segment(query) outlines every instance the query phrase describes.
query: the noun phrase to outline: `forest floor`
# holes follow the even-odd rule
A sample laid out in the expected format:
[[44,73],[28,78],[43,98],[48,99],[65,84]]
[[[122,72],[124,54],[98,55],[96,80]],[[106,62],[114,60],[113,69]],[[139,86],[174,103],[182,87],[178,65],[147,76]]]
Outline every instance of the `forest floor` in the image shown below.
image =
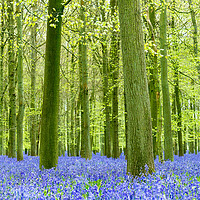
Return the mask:
[[187,154],[183,157],[175,156],[175,161],[173,162],[167,161],[162,164],[155,160],[156,172],[152,175],[135,179],[131,181],[130,176],[126,176],[126,161],[123,155],[118,159],[107,158],[98,154],[93,156],[92,160],[86,161],[79,157],[59,157],[59,163],[57,169],[43,170],[44,171],[39,170],[39,158],[24,155],[24,160],[19,162],[6,156],[0,156],[0,199],[52,199],[90,199],[114,199],[118,200],[123,199],[180,199],[200,199],[200,154],[196,155],[192,154]]

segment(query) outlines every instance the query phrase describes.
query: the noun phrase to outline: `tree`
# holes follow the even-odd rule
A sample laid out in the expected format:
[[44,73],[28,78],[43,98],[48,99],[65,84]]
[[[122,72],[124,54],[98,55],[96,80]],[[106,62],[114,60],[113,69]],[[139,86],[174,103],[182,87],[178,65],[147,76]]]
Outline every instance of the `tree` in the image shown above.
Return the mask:
[[161,63],[161,80],[162,86],[163,102],[163,106],[164,126],[164,151],[165,155],[164,159],[173,161],[173,144],[172,140],[171,123],[171,117],[170,98],[169,93],[168,78],[167,59],[167,48],[166,33],[167,21],[166,4],[167,2],[163,0],[161,0],[161,5],[160,24],[160,43]]
[[117,24],[116,17],[117,5],[117,1],[115,0],[111,0],[110,3],[111,9],[112,29],[111,48],[110,52],[111,56],[110,61],[110,69],[112,76],[112,122],[112,145],[113,149],[112,153],[112,157],[114,158],[118,158],[120,155],[119,150],[118,131],[118,87],[119,67],[119,34],[117,28],[116,30]]
[[37,36],[36,27],[35,16],[34,16],[37,6],[37,0],[35,1],[33,1],[31,7],[32,5],[32,12],[33,12],[31,28],[31,67],[31,100],[30,104],[31,116],[30,115],[31,122],[30,129],[31,147],[31,156],[36,156],[36,130],[36,122],[37,122],[35,110],[36,110],[36,94],[35,90],[36,82],[36,63],[37,59],[36,44],[36,34]]
[[[175,94],[174,101],[175,99],[175,105],[177,109],[177,125],[178,131],[177,129],[178,137],[179,155],[180,156],[184,156],[183,148],[182,135],[182,119],[181,102],[180,97],[179,80],[179,64],[176,58],[174,58],[173,57],[172,62],[174,69],[174,82],[175,86],[174,90]],[[178,45],[177,42],[175,32],[175,18],[173,14],[172,19],[172,33],[175,38],[173,42],[173,49],[175,53],[176,53]],[[175,8],[176,2],[177,1],[173,0],[173,4],[172,5],[175,10]]]
[[46,169],[53,168],[51,167],[56,167],[58,160],[58,135],[57,131],[58,127],[58,121],[59,99],[59,91],[60,69],[60,60],[61,38],[61,33],[62,15],[63,9],[62,0],[49,0],[48,15],[47,27],[46,46],[45,64],[44,81],[43,101],[42,112],[41,130],[40,151],[40,168],[44,167]]
[[[104,152],[105,154],[108,158],[111,157],[111,123],[110,116],[111,112],[110,101],[110,93],[109,89],[110,83],[109,85],[110,70],[108,60],[108,45],[106,41],[107,41],[107,35],[105,34],[104,33],[101,39],[102,52],[102,56],[103,80],[103,97],[104,113],[105,117],[104,126]],[[106,23],[105,10],[105,0],[103,0],[101,6],[102,7],[101,9],[102,23]]]
[[16,11],[17,15],[17,26],[18,36],[17,41],[18,45],[18,63],[17,68],[18,86],[18,100],[19,108],[17,118],[17,159],[18,161],[23,160],[23,128],[24,110],[24,104],[23,85],[23,58],[22,39],[23,35],[22,31],[23,27],[22,22],[22,13],[21,4],[18,0],[17,3],[17,7]]
[[6,3],[8,3],[8,8],[7,13],[8,11],[8,38],[9,36],[8,45],[8,66],[9,86],[9,133],[8,152],[8,156],[11,157],[16,157],[16,149],[15,145],[16,141],[15,136],[16,138],[16,105],[15,82],[15,60],[14,53],[15,55],[14,48],[14,19],[13,12],[14,14],[13,2],[14,1],[10,0]]
[[85,0],[81,0],[80,15],[81,20],[82,24],[81,26],[80,33],[81,38],[79,47],[80,51],[80,57],[81,77],[81,108],[82,112],[81,119],[81,157],[88,159],[91,159],[92,153],[91,149],[90,134],[90,126],[89,111],[88,82],[88,75],[87,58],[87,54],[86,37],[85,33],[86,29],[85,9],[86,3],[85,5]]
[[3,69],[4,61],[3,63],[4,45],[5,47],[4,42],[5,29],[4,14],[4,0],[2,2],[1,16],[0,21],[1,19],[1,38],[0,55],[0,92],[1,90],[0,95],[1,99],[0,100],[0,155],[4,154],[3,153],[3,135],[4,137],[3,130],[3,78],[4,74]]
[[154,160],[158,154],[158,147],[159,143],[157,143],[157,140],[160,135],[159,133],[158,135],[158,128],[157,124],[158,118],[158,110],[159,92],[158,73],[157,53],[156,38],[155,36],[156,32],[156,18],[155,3],[151,0],[149,2],[149,6],[147,10],[147,19],[148,29],[150,40],[150,50],[148,54],[150,60],[149,65],[150,70],[149,85],[150,100],[151,110],[152,124],[153,142],[153,146]]
[[[153,148],[151,122],[150,105],[146,72],[144,46],[142,26],[140,7],[140,0],[131,1],[133,0],[119,0],[119,11],[120,27],[122,47],[122,53],[124,74],[125,88],[126,99],[127,109],[128,131],[127,140],[128,145],[127,148],[127,172],[132,174],[134,177],[143,174],[154,172]],[[146,167],[146,166],[148,167],[148,172]]]

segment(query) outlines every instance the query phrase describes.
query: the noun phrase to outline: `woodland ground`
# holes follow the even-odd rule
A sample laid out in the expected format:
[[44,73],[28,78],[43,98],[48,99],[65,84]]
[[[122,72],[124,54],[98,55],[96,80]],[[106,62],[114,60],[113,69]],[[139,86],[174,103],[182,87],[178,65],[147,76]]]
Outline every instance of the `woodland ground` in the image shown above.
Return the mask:
[[0,156],[0,199],[52,199],[117,199],[174,199],[200,199],[200,154],[196,155],[192,154],[187,154],[183,157],[175,156],[175,161],[173,162],[168,161],[162,164],[155,160],[156,172],[152,175],[135,179],[131,182],[131,177],[126,175],[126,162],[123,153],[119,159],[107,158],[98,154],[93,156],[92,160],[86,161],[79,157],[60,157],[58,166],[56,170],[52,169],[43,171],[39,170],[39,158],[24,155],[24,161],[18,162],[14,159],[9,158],[6,156]]

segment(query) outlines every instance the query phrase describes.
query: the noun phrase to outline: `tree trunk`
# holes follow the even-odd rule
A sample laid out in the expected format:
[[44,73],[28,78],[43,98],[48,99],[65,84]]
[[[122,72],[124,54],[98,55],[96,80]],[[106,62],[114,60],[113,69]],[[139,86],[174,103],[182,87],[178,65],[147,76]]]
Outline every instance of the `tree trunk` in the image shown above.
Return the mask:
[[163,106],[164,126],[164,136],[165,140],[164,145],[164,150],[165,154],[164,159],[173,161],[174,160],[173,153],[173,145],[171,127],[171,115],[170,100],[168,83],[168,79],[167,60],[167,46],[166,35],[167,21],[167,17],[166,6],[167,2],[163,0],[161,0],[162,7],[160,17],[160,42],[161,62],[161,81],[162,85],[163,101]]
[[75,134],[76,140],[75,138],[76,143],[75,141],[76,147],[76,156],[79,156],[80,148],[80,141],[81,137],[80,139],[81,134],[80,129],[80,93],[79,96],[76,106],[75,111]]
[[126,98],[125,89],[124,91],[124,105],[125,115],[124,113],[125,117],[124,115],[125,121],[125,141],[126,145],[124,153],[125,153],[125,158],[127,161],[127,154],[128,142],[126,141],[128,141],[127,137],[128,129],[128,124],[127,113],[127,109]]
[[[133,0],[119,0],[119,10],[120,26],[122,46],[122,53],[124,70],[125,90],[126,96],[128,124],[127,157],[127,173],[131,173],[133,177],[140,176],[143,174],[150,173],[155,170],[153,156],[153,150],[152,131],[151,122],[150,105],[146,73],[145,58],[142,25],[140,7],[140,0],[131,1]],[[148,172],[146,167],[146,166],[148,167]]]
[[[32,47],[31,52],[31,104],[30,106],[31,114],[30,118],[31,122],[30,134],[31,142],[31,156],[36,156],[36,130],[37,132],[36,125],[36,94],[35,90],[36,80],[36,62],[37,58],[36,45],[36,24],[34,20],[32,20],[31,33],[31,43]],[[33,5],[32,6],[32,12],[35,13],[36,11],[37,5],[37,1],[34,1]]]
[[112,0],[110,1],[111,11],[112,27],[111,46],[110,55],[111,53],[110,64],[110,69],[112,76],[112,121],[112,131],[113,133],[111,134],[113,139],[112,140],[113,145],[112,157],[114,158],[118,158],[120,155],[119,149],[118,132],[118,87],[119,67],[119,35],[116,29],[116,21],[115,17],[117,8],[117,2],[116,0]]
[[148,27],[150,40],[151,48],[151,52],[149,52],[150,62],[150,82],[149,86],[150,98],[151,111],[152,123],[153,146],[154,160],[156,157],[157,154],[158,156],[157,141],[157,131],[158,111],[158,107],[157,107],[159,99],[157,97],[159,85],[158,80],[158,74],[157,55],[157,51],[155,35],[156,27],[156,18],[155,7],[154,3],[150,0],[150,5],[148,9],[147,18]]
[[88,159],[91,159],[92,155],[90,137],[90,126],[89,111],[88,82],[88,77],[87,58],[87,54],[86,37],[85,33],[86,29],[85,10],[85,0],[81,0],[80,16],[81,18],[82,24],[80,32],[81,39],[80,44],[80,62],[82,69],[82,95],[81,102],[82,112],[83,110],[81,121],[82,119],[81,127],[82,131],[81,140],[82,140],[81,147],[81,157]]
[[8,149],[9,151],[8,156],[14,158],[12,157],[16,157],[16,149],[15,145],[16,141],[15,136],[16,138],[16,103],[15,84],[15,67],[14,48],[14,19],[13,12],[14,14],[13,4],[14,4],[13,0],[8,0],[8,11],[7,9],[8,15],[8,39],[9,37],[8,44],[8,66],[9,86],[9,136]]
[[18,63],[17,67],[18,83],[18,97],[19,109],[17,119],[17,159],[18,161],[23,160],[23,127],[24,109],[24,104],[23,85],[23,58],[22,39],[23,35],[22,31],[23,27],[22,22],[22,13],[21,4],[18,0],[17,3],[17,7],[16,11],[17,15],[17,28],[18,36],[17,40],[18,52]]
[[[197,58],[198,54],[198,37],[197,39],[198,33],[197,24],[196,20],[196,16],[195,12],[193,8],[192,0],[188,0],[190,12],[191,13],[191,17],[194,30],[193,31],[193,35],[194,51],[194,57]],[[197,68],[200,74],[200,66],[197,66]]]
[[72,63],[71,70],[71,129],[70,133],[71,132],[70,136],[71,140],[70,144],[71,150],[70,148],[71,154],[71,156],[75,156],[75,135],[74,130],[75,132],[74,128],[75,124],[74,126],[75,122],[74,117],[75,99],[74,84],[74,64],[75,66],[74,59],[74,55],[72,52],[71,65]]
[[[108,61],[108,46],[106,40],[107,40],[107,36],[103,36],[102,39],[101,43],[102,49],[102,55],[103,63],[102,61],[103,73],[103,97],[104,113],[105,117],[104,126],[104,152],[105,154],[108,158],[111,157],[111,121],[110,116],[111,112],[110,101],[109,80],[110,72]],[[101,5],[102,5],[101,13],[102,17],[102,21],[104,24],[106,20],[105,17],[105,10],[103,7],[105,3],[105,0],[103,0]]]
[[61,37],[62,13],[63,9],[62,0],[49,0],[48,15],[49,16],[47,24],[47,29],[46,50],[45,61],[44,84],[44,88],[43,101],[42,112],[41,131],[40,154],[40,169],[44,168],[48,169],[56,166],[58,162],[58,122],[59,100],[59,92],[60,70],[60,59]]
[[0,54],[0,99],[1,97],[0,102],[0,155],[3,155],[3,124],[3,84],[4,76],[3,69],[4,61],[3,63],[4,57],[3,58],[4,48],[4,37],[5,31],[4,14],[4,8],[5,10],[4,4],[4,0],[2,0],[1,16],[0,21],[1,19],[1,31],[0,35],[1,39]]

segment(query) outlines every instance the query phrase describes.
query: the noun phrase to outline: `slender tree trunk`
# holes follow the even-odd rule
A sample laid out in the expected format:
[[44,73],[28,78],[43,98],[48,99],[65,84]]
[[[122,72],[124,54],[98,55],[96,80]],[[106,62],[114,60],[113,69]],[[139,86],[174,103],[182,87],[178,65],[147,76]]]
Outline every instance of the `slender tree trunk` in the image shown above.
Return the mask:
[[[172,95],[172,120],[176,122],[177,122],[176,111],[176,104],[175,91]],[[178,151],[177,140],[177,132],[176,130],[172,130],[173,144],[173,150],[175,155],[178,155]]]
[[89,111],[88,82],[88,76],[87,57],[87,53],[86,38],[85,33],[86,29],[86,25],[85,12],[86,8],[85,0],[81,0],[81,4],[80,13],[82,24],[80,32],[81,39],[80,44],[81,55],[80,53],[81,58],[82,76],[82,94],[81,105],[83,113],[82,116],[81,121],[82,119],[81,127],[82,131],[81,140],[82,140],[81,147],[81,157],[88,159],[91,159],[92,153],[91,149],[90,134],[90,126]]
[[9,151],[8,156],[11,157],[16,157],[16,149],[15,145],[16,141],[15,136],[16,138],[16,103],[15,84],[15,67],[14,48],[14,19],[13,12],[14,14],[13,4],[14,4],[13,0],[9,0],[7,1],[8,5],[8,11],[7,9],[8,15],[8,38],[9,36],[8,45],[8,62],[9,62],[8,66],[9,86],[9,138],[8,147]]
[[[193,29],[193,34],[194,50],[194,57],[197,58],[198,54],[198,37],[197,39],[198,33],[197,24],[195,10],[194,12],[192,0],[188,0],[190,12],[191,13],[191,17],[194,30]],[[200,67],[198,64],[197,68],[200,74]]]
[[[180,96],[179,85],[179,64],[175,57],[174,59],[173,57],[172,62],[174,69],[174,80],[175,88],[174,87],[175,95],[175,102],[177,113],[177,119],[176,117],[177,124],[178,142],[179,152],[179,156],[183,156],[184,154],[183,150],[182,127],[182,121],[181,104]],[[172,17],[172,34],[174,35],[173,48],[174,51],[177,52],[178,45],[176,40],[175,27],[175,18],[173,14]],[[175,9],[176,3],[176,2],[177,1],[173,0],[173,5],[172,3],[173,9]]]
[[169,93],[168,78],[167,59],[167,47],[166,36],[167,30],[166,32],[167,22],[167,16],[166,7],[167,1],[161,0],[161,5],[160,24],[160,42],[161,62],[161,81],[162,85],[163,101],[163,106],[164,126],[164,139],[165,137],[164,148],[165,155],[164,159],[173,161],[174,160],[173,153],[173,145],[171,127],[171,117],[170,98]]
[[91,122],[91,136],[92,134],[91,142],[91,146],[92,150],[96,155],[96,145],[95,141],[96,137],[95,128],[95,114],[96,116],[95,109],[95,69],[93,66],[92,71],[92,75],[93,73],[92,80],[92,93],[90,99],[90,106]]
[[127,161],[127,156],[128,142],[127,136],[128,132],[128,126],[127,111],[127,107],[126,98],[125,89],[124,92],[124,105],[125,115],[124,113],[125,117],[124,115],[125,121],[125,139],[126,145],[125,150],[124,154],[125,152],[125,158]]
[[155,37],[156,25],[156,15],[155,6],[152,0],[149,1],[150,4],[148,9],[147,18],[148,27],[150,40],[151,44],[151,52],[149,52],[150,62],[150,82],[149,86],[150,98],[151,111],[152,123],[153,145],[154,160],[156,157],[157,154],[158,156],[157,137],[157,129],[158,111],[158,107],[157,107],[159,99],[157,97],[159,85],[158,80],[158,74],[157,55],[157,50]]
[[59,92],[60,70],[60,60],[61,38],[62,12],[63,11],[62,0],[49,0],[48,15],[49,16],[47,24],[47,29],[46,50],[45,61],[44,84],[44,91],[42,112],[41,131],[40,154],[40,168],[48,169],[56,166],[58,162],[58,121],[59,99]]
[[69,118],[70,120],[69,115],[70,110],[69,107],[69,99],[68,96],[66,100],[67,102],[67,109],[66,113],[67,117],[66,115],[66,120],[67,128],[66,126],[67,134],[67,154],[69,157],[71,153],[70,146],[70,132],[69,128],[70,130],[69,125]]
[[[122,52],[124,71],[125,88],[127,108],[128,120],[128,137],[127,144],[128,142],[127,151],[127,173],[131,173],[133,177],[138,176],[142,174],[150,173],[154,171],[153,149],[152,132],[151,122],[150,105],[146,72],[145,60],[144,45],[142,26],[141,14],[140,7],[140,0],[131,1],[133,0],[119,0],[119,9],[120,27],[122,46]],[[146,170],[146,166],[148,167],[148,171]]]
[[112,87],[113,85],[112,92],[112,129],[113,133],[111,134],[113,138],[112,141],[113,145],[112,157],[114,158],[118,158],[120,155],[119,149],[118,132],[118,87],[119,67],[119,35],[116,29],[116,23],[117,23],[115,18],[117,7],[117,2],[116,0],[112,0],[110,1],[111,11],[112,27],[111,46],[111,52],[110,65],[112,77]]
[[189,104],[190,105],[189,107],[192,114],[191,113],[190,120],[190,124],[188,128],[189,128],[189,142],[188,140],[189,146],[189,153],[192,153],[193,155],[194,151],[194,139],[195,141],[194,132],[194,127],[193,125],[194,123],[193,124],[194,120],[193,111],[194,107],[193,100],[191,97]]
[[160,95],[160,88],[158,89],[157,98],[157,103],[158,113],[157,128],[157,144],[159,159],[160,162],[162,163],[164,159],[163,160],[163,155],[162,140],[162,109]]
[[4,57],[4,37],[5,31],[4,14],[4,0],[2,0],[2,4],[1,13],[0,12],[1,16],[0,18],[1,22],[1,31],[0,35],[1,39],[0,54],[0,99],[1,97],[0,102],[0,155],[3,155],[3,124],[3,75],[4,77],[3,69],[4,61],[3,63]]
[[75,111],[75,132],[76,140],[75,138],[76,142],[75,142],[76,144],[76,156],[79,156],[80,148],[80,141],[81,137],[80,139],[81,134],[80,129],[80,93],[79,96],[76,106]]
[[[36,29],[36,24],[34,20],[32,20],[31,35],[31,43],[32,47],[31,52],[31,106],[30,104],[31,116],[30,115],[31,123],[30,133],[31,143],[31,156],[36,156],[36,133],[37,129],[36,124],[36,94],[35,90],[36,80],[36,67],[37,53],[35,47],[36,49],[36,34],[37,36]],[[37,6],[37,1],[34,1],[34,2],[32,6],[32,12],[35,14]]]
[[194,96],[193,102],[194,106],[193,107],[194,117],[193,115],[194,121],[194,146],[195,154],[197,154],[197,132],[196,117],[196,105],[195,98]]
[[23,160],[23,127],[24,109],[24,105],[23,86],[23,58],[22,39],[23,35],[22,31],[23,27],[22,22],[22,12],[21,3],[17,0],[17,7],[16,11],[17,15],[17,26],[18,36],[17,40],[18,52],[18,64],[17,68],[18,82],[18,97],[19,109],[17,119],[17,159],[18,161]]
[[183,147],[182,131],[182,117],[181,106],[180,97],[179,93],[180,95],[179,84],[179,80],[178,73],[175,74],[176,78],[176,82],[175,89],[176,98],[177,114],[178,114],[177,119],[178,135],[178,140],[179,152],[179,156],[184,156]]
[[75,66],[74,59],[74,54],[72,54],[72,58],[71,63],[72,64],[71,69],[71,133],[70,135],[71,141],[70,145],[71,143],[71,156],[75,156],[75,135],[74,130],[75,132],[74,128],[75,124],[74,116],[75,100],[74,84],[74,64]]
[[[108,46],[106,42],[107,36],[103,36],[101,44],[102,48],[102,55],[103,61],[102,65],[103,69],[103,95],[104,113],[105,117],[104,126],[104,148],[105,148],[104,152],[105,154],[108,158],[111,157],[111,122],[110,115],[111,113],[110,100],[109,81],[110,71],[108,63]],[[104,22],[106,21],[105,16],[105,11],[103,7],[101,10],[102,18],[102,22]],[[104,6],[105,2],[105,0],[103,0],[102,3],[102,7]]]

